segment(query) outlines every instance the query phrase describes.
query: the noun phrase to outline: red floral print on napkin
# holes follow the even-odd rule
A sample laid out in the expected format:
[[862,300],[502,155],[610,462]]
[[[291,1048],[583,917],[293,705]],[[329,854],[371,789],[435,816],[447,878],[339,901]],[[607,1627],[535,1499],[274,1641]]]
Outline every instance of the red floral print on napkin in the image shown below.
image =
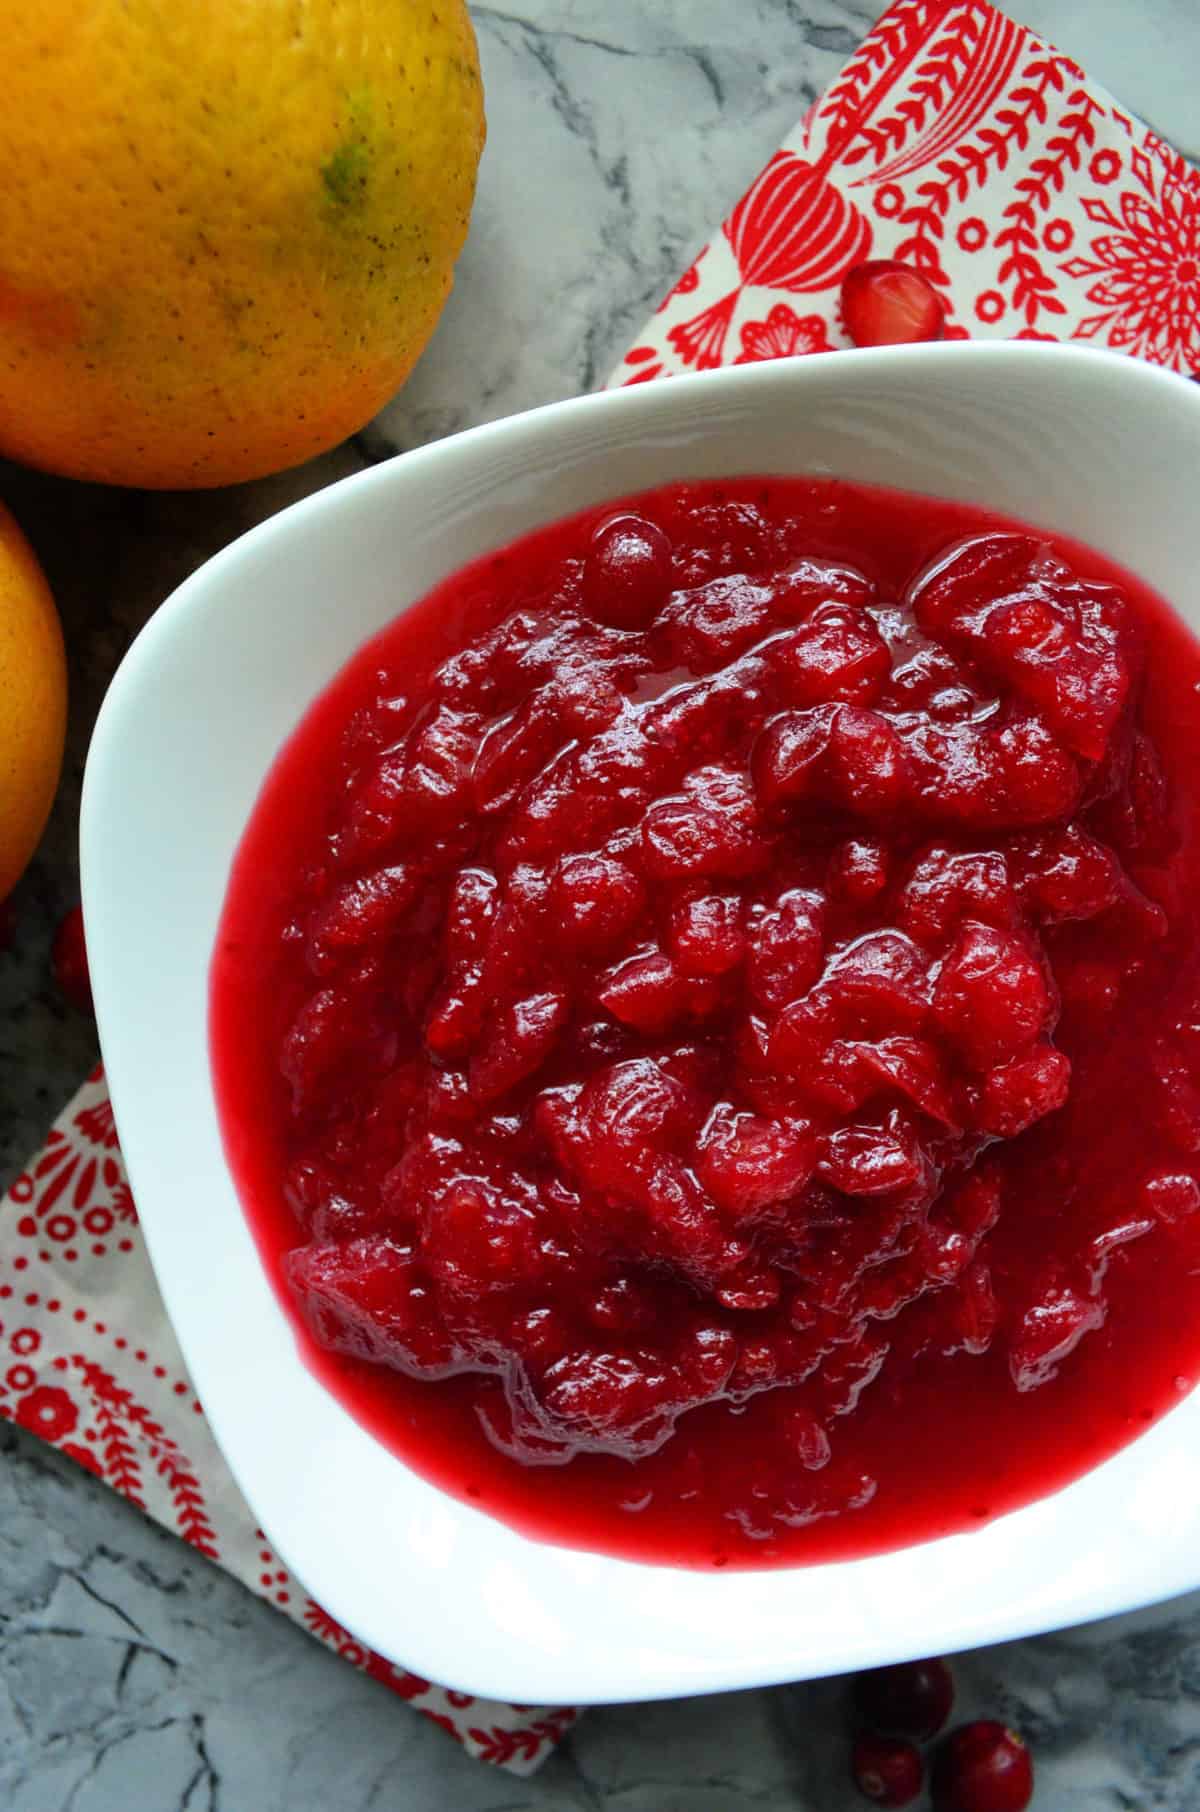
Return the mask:
[[[1076,64],[981,0],[896,0],[840,75],[770,162],[658,311],[614,380],[627,383],[716,365],[758,357],[791,355],[849,344],[839,313],[840,280],[863,257],[895,258],[918,267],[938,289],[947,314],[947,337],[1054,338],[1112,347],[1186,374],[1200,367],[1200,175],[1173,149],[1086,78]],[[805,295],[804,326],[789,344],[797,294]]]

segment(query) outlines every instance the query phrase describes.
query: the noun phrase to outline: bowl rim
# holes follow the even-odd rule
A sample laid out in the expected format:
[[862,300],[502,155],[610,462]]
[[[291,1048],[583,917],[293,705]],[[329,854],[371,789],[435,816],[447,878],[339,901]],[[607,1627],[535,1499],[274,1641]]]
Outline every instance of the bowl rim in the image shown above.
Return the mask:
[[[120,767],[139,742],[138,702],[181,631],[200,619],[249,562],[271,562],[304,529],[334,523],[344,511],[392,497],[417,472],[450,484],[464,459],[512,455],[514,444],[570,433],[578,423],[668,425],[717,390],[750,406],[759,395],[802,395],[833,354],[702,373],[571,398],[470,429],[355,473],[301,499],[236,538],[178,585],[135,638],[102,704],[86,762],[80,831],[85,913],[98,928],[92,966],[100,1035],[130,1180],[140,1205],[147,1248],[188,1370],[203,1395],[209,1365],[204,1334],[187,1303],[166,1238],[169,1204],[160,1195],[149,1150],[157,1136],[135,1099],[132,1031],[124,1014],[110,863],[106,859],[111,813],[120,797]],[[865,1660],[861,1640],[824,1649],[819,1667],[731,1659],[684,1672],[649,1655],[628,1675],[615,1663],[577,1665],[577,1650],[556,1664],[514,1652],[500,1661],[464,1653],[464,1632],[427,1626],[398,1634],[385,1623],[386,1609],[345,1590],[336,1556],[309,1553],[290,1526],[277,1549],[322,1604],[386,1657],[402,1650],[402,1664],[480,1695],[529,1703],[647,1699],[757,1685],[900,1658],[910,1652],[912,1638],[897,1630],[874,1644]],[[1170,373],[1113,352],[1056,344],[974,342],[837,353],[837,368],[848,387],[914,376],[934,380],[975,365],[998,382],[1024,371],[1087,370],[1150,410],[1187,408],[1200,430],[1200,390]],[[942,1653],[1129,1610],[1200,1584],[1200,1545],[1194,1566],[1132,1595],[1116,1577],[1060,1599],[1044,1618],[1033,1617],[1019,1595],[984,1615],[947,1611],[937,1626],[936,1645]],[[603,1572],[636,1590],[643,1580],[701,1581],[722,1615],[734,1614],[746,1581],[834,1575],[847,1581],[881,1557],[711,1576],[513,1538],[528,1548],[579,1558],[575,1572],[601,1559]],[[264,1495],[243,1438],[226,1441],[226,1408],[206,1408],[213,1435],[250,1504]],[[429,1487],[454,1507],[456,1522],[493,1520]],[[984,1539],[983,1531],[921,1544],[922,1550]],[[1179,1414],[1175,1411],[1131,1445],[1140,1448]],[[1052,1503],[1077,1488],[1070,1484],[1039,1503]],[[1022,1510],[996,1520],[988,1529],[1029,1514]]]

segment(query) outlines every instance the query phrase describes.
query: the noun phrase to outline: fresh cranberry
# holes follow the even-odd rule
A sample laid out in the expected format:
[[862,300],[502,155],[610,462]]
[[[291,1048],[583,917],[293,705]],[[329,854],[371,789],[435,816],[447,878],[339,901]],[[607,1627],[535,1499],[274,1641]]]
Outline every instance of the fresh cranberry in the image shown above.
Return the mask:
[[954,1700],[953,1676],[945,1661],[939,1658],[928,1658],[867,1671],[857,1677],[854,1689],[855,1708],[860,1719],[871,1731],[926,1741],[943,1728],[950,1714]]
[[931,341],[941,337],[944,326],[944,308],[933,286],[914,268],[894,260],[865,261],[852,267],[843,280],[841,291],[842,315],[848,333],[857,346],[864,347]]
[[75,906],[62,920],[55,935],[51,955],[52,970],[57,987],[66,1001],[80,1012],[90,1014],[94,1011],[81,906]]
[[659,527],[638,515],[620,515],[600,524],[594,532],[584,565],[583,599],[590,614],[602,622],[621,628],[641,628],[664,602],[670,588],[672,566],[670,541]]
[[935,1758],[932,1773],[932,1793],[934,1812],[1024,1812],[1033,1794],[1033,1769],[1028,1749],[1018,1734],[997,1721],[979,1720],[957,1728],[945,1741]]
[[924,1780],[924,1766],[918,1749],[909,1741],[868,1733],[859,1737],[854,1744],[851,1761],[852,1776],[859,1791],[865,1798],[882,1807],[897,1808],[910,1805],[920,1793]]

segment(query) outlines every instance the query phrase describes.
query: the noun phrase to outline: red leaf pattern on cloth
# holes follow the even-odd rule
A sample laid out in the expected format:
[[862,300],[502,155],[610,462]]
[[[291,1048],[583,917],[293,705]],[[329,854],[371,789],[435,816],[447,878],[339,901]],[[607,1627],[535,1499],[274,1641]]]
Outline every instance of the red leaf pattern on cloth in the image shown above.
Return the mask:
[[[514,1772],[531,1772],[574,1719],[574,1711],[499,1705],[450,1692],[389,1662],[328,1616],[291,1576],[254,1520],[215,1446],[163,1311],[136,1218],[102,1073],[98,1068],[52,1129],[45,1147],[0,1201],[0,1417],[20,1424],[104,1481],[312,1633],[333,1652],[448,1729],[470,1752],[500,1759]],[[469,1732],[475,1725],[486,1735],[478,1744]]]
[[638,367],[621,367],[614,383],[810,351],[807,334],[791,348],[767,353],[763,329],[800,292],[806,296],[805,320],[821,320],[831,349],[850,344],[839,315],[839,285],[850,266],[868,255],[912,263],[937,287],[947,315],[946,337],[1075,339],[1131,353],[1184,374],[1200,366],[1200,175],[1083,74],[1076,64],[982,0],[898,0],[759,176],[638,340]]

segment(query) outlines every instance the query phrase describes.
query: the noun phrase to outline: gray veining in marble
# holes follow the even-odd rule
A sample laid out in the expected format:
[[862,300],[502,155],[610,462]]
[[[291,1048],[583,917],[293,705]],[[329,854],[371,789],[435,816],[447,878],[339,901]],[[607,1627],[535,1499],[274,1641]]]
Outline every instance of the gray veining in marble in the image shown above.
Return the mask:
[[[0,466],[0,491],[38,545],[64,612],[73,669],[72,725],[66,780],[44,849],[18,894],[16,948],[0,957],[0,1177],[12,1174],[95,1055],[90,1027],[58,1006],[46,974],[51,927],[78,893],[74,842],[83,754],[98,701],[130,637],[171,587],[234,534],[291,500],[387,452],[590,386],[602,377],[686,259],[872,23],[873,0],[511,0],[474,7],[485,67],[490,133],[475,218],[455,293],[429,352],[403,394],[354,443],[292,475],[218,494],[162,497],[67,484]],[[591,1713],[537,1780],[522,1783],[463,1758],[444,1737],[85,1475],[12,1428],[0,1430],[0,1812],[623,1812],[838,1812],[853,1805],[838,1726],[839,1683]],[[959,1663],[964,1708],[1012,1717],[1036,1748],[1041,1812],[1200,1811],[1200,1597],[1112,1623],[976,1654]],[[1016,0],[1013,11],[1056,41],[1185,151],[1200,152],[1200,0]]]

